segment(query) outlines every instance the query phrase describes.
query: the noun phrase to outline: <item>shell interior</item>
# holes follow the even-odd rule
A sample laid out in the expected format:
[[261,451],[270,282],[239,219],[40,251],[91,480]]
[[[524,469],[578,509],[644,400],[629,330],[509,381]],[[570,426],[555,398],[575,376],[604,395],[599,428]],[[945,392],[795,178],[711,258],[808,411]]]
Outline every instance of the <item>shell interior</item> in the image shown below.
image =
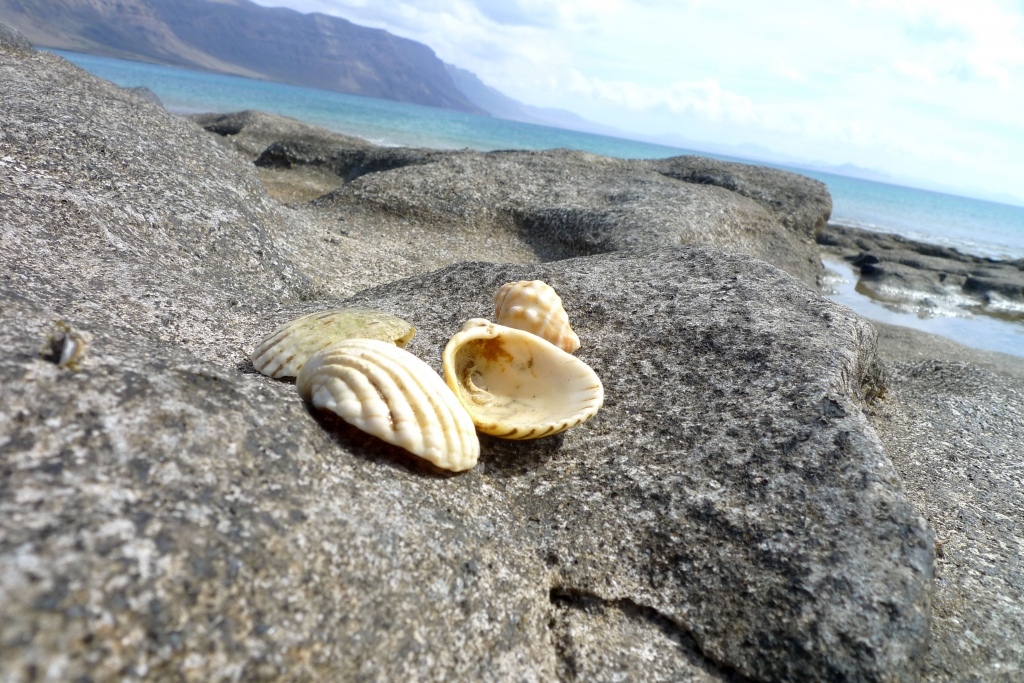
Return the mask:
[[392,343],[403,348],[413,337],[415,330],[409,323],[395,316],[379,311],[367,309],[349,308],[321,312],[303,316],[281,326],[258,344],[251,356],[254,367],[263,374],[275,378],[296,377],[304,364],[313,354],[337,341],[353,338],[373,339]]
[[301,396],[318,408],[332,411],[352,425],[429,461],[441,468],[459,472],[474,467],[479,456],[479,442],[470,417],[436,372],[411,353],[386,342],[364,339],[350,339],[335,343],[312,356],[299,373],[296,384]]
[[594,370],[580,360],[533,334],[491,323],[481,319],[472,319],[449,341],[443,356],[445,380],[459,398],[480,431],[495,436],[512,439],[530,439],[553,435],[586,421],[595,415],[603,403],[603,387]]

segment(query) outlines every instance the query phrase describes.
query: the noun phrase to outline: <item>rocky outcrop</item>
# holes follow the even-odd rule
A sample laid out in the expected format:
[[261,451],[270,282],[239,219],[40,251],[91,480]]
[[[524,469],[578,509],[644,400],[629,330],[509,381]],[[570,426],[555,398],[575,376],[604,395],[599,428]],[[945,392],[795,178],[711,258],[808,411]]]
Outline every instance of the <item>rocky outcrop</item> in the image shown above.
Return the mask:
[[452,81],[443,62],[426,45],[325,14],[302,14],[291,9],[265,7],[243,0],[13,0],[0,0],[0,21],[20,29],[38,45],[95,54],[195,68],[322,89],[476,113],[486,113],[471,103]]
[[7,50],[21,50],[26,51],[32,49],[32,44],[17,30],[4,24],[0,23],[0,42]]
[[[351,177],[313,203],[285,207],[269,197],[256,174],[301,171],[257,166],[231,148],[258,138],[241,128],[215,135],[46,54],[0,47],[0,425],[0,679],[294,680],[325,679],[420,680],[916,680],[929,660],[934,538],[908,498],[871,421],[889,398],[870,325],[783,271],[750,256],[680,239],[800,239],[758,204],[723,188],[682,183],[643,166],[572,153],[457,153]],[[525,443],[483,438],[480,466],[460,476],[442,472],[302,404],[293,385],[258,375],[247,359],[253,343],[279,323],[303,313],[349,304],[374,307],[405,317],[419,330],[408,349],[439,370],[441,347],[466,318],[491,314],[493,291],[505,280],[543,278],[558,289],[584,345],[577,353],[603,377],[607,402],[595,420],[557,437]],[[89,352],[72,368],[58,366],[47,351],[66,328],[92,336]],[[523,219],[545,208],[578,218],[542,230]],[[555,249],[605,252],[541,263]],[[1002,632],[978,622],[981,639]],[[304,158],[332,158],[307,148]]]
[[[267,134],[249,133],[245,113],[226,115],[232,124],[224,142],[230,145],[254,135],[268,144],[255,163],[265,169],[324,168],[343,181],[339,188],[317,199],[311,208],[335,223],[342,217],[373,215],[371,220],[398,223],[437,235],[460,233],[462,240],[479,240],[482,235],[499,235],[531,250],[534,259],[547,260],[636,248],[701,244],[756,255],[814,286],[820,282],[823,272],[816,244],[802,229],[787,227],[788,216],[806,210],[789,204],[770,210],[743,195],[718,186],[681,182],[662,171],[672,160],[657,161],[612,159],[570,150],[477,152],[378,147],[327,133],[318,139],[307,132],[292,131],[291,124],[283,121],[281,133],[273,140],[271,119],[259,119]],[[228,132],[213,114],[195,120],[213,132]],[[761,194],[765,196],[777,191],[767,187]]]
[[859,287],[878,300],[893,304],[901,309],[928,315],[941,314],[963,308],[1001,317],[1024,319],[1024,261],[1004,261],[967,255],[948,247],[919,242],[896,235],[872,232],[831,223],[818,238],[819,244],[852,264],[860,271]]
[[653,162],[653,168],[667,176],[690,183],[713,185],[724,188],[751,199],[776,216],[787,227],[813,240],[824,228],[831,214],[832,206],[831,197],[824,183],[787,171],[696,156],[682,156]]
[[146,101],[161,107],[163,107],[163,104],[159,97],[150,88],[143,86],[134,87],[126,88],[127,90]]
[[216,134],[222,142],[227,142],[229,147],[254,160],[274,143],[316,148],[311,152],[306,152],[306,156],[297,156],[296,160],[280,165],[317,165],[317,158],[326,158],[332,149],[339,147],[356,150],[368,150],[377,147],[363,139],[336,133],[292,119],[251,110],[237,112],[193,114],[187,117],[209,132]]

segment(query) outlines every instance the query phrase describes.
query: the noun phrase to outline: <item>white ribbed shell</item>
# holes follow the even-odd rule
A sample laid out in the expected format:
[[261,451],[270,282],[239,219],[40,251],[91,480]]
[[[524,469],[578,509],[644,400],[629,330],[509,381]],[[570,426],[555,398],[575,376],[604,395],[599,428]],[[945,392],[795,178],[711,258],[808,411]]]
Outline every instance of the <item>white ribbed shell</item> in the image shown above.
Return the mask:
[[401,318],[375,310],[350,308],[320,312],[303,316],[281,326],[258,344],[251,357],[254,367],[265,375],[275,378],[295,377],[310,356],[334,342],[351,338],[375,339],[393,343],[403,348],[412,338],[416,330]]
[[318,408],[332,411],[352,425],[429,461],[443,469],[461,471],[474,467],[479,457],[479,442],[471,419],[454,395],[434,370],[414,355],[387,342],[364,339],[350,339],[335,343],[312,356],[299,373],[296,384],[302,398]]
[[470,319],[450,341],[442,354],[445,380],[470,415],[479,431],[498,437],[512,439],[530,439],[553,435],[584,422],[594,416],[603,404],[603,386],[593,369],[580,360],[539,337],[527,332],[495,324],[482,319]]
[[568,353],[572,353],[580,347],[580,340],[572,329],[560,298],[553,288],[541,280],[512,282],[503,285],[495,295],[495,308],[496,322],[500,325],[526,331],[541,337]]

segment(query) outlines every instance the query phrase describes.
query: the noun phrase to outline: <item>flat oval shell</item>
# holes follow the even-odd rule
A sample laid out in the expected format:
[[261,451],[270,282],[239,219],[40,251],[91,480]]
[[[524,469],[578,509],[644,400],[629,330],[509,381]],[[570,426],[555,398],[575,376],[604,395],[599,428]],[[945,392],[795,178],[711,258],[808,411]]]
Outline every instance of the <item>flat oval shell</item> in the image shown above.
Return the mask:
[[303,316],[281,326],[258,344],[251,357],[254,367],[263,374],[275,378],[296,377],[304,364],[313,354],[337,341],[352,338],[372,339],[389,342],[403,348],[413,337],[415,330],[410,324],[398,317],[379,311],[367,309],[348,308],[321,312]]
[[540,280],[512,282],[503,285],[495,295],[495,308],[496,322],[500,325],[522,330],[537,335],[568,353],[576,351],[580,346],[580,340],[570,325],[568,316],[563,307],[561,299],[552,287]]
[[470,415],[479,431],[498,437],[512,439],[532,439],[556,434],[584,422],[594,416],[603,404],[603,386],[593,369],[582,361],[541,338],[527,332],[495,324],[482,319],[472,319],[450,340],[443,353],[444,378]]
[[317,408],[332,411],[353,426],[425,459],[444,470],[461,471],[474,468],[479,456],[480,446],[472,421],[453,393],[434,370],[421,360],[405,350],[386,342],[364,339],[350,339],[335,343],[312,356],[299,373],[296,384],[302,398]]

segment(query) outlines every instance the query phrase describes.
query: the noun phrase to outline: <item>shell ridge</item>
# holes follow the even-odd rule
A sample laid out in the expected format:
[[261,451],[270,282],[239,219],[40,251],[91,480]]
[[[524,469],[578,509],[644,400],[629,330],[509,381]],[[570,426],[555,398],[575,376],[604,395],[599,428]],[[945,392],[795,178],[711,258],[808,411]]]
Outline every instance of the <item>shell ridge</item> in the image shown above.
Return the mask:
[[[438,447],[438,441],[445,441],[438,437],[436,421],[445,419],[437,409],[428,392],[422,384],[421,378],[402,364],[393,364],[383,363],[378,367],[391,378],[397,393],[394,399],[402,404],[402,412],[408,414],[408,424],[402,425],[403,430],[412,431],[415,426],[419,428],[418,438],[425,453],[429,453],[435,458],[440,456],[444,449]],[[388,360],[385,356],[374,349],[367,349],[367,355],[371,354],[379,360]],[[425,410],[425,405],[430,406],[432,411]]]
[[[421,407],[421,413],[427,426],[424,430],[424,436],[429,438],[430,445],[437,453],[437,457],[442,457],[442,454],[464,446],[458,432],[451,406],[445,406],[443,402],[444,395],[439,392],[440,387],[435,386],[431,387],[430,375],[410,374],[409,378],[423,401],[430,409],[430,415]],[[436,422],[431,424],[430,417]],[[449,391],[445,385],[443,391]],[[447,456],[443,459],[448,462]],[[461,405],[457,409],[462,410]]]
[[403,347],[415,335],[415,330],[408,322],[387,313],[366,309],[349,308],[325,311],[304,315],[276,328],[273,332],[258,343],[250,356],[254,366],[263,374],[276,378],[296,376],[310,357],[337,341],[354,338],[374,339]]
[[417,433],[418,421],[416,411],[410,403],[409,398],[401,389],[400,380],[393,375],[394,368],[380,362],[380,355],[366,349],[360,349],[358,365],[348,358],[343,359],[365,374],[368,381],[379,396],[378,400],[387,410],[387,425],[381,425],[382,429],[389,428],[394,437],[393,443],[410,450],[414,447],[422,447],[422,436]]
[[311,358],[296,382],[303,397],[314,394],[318,407],[335,404],[332,409],[353,425],[389,443],[401,447],[446,469],[459,471],[474,467],[479,456],[479,443],[470,418],[438,374],[419,358],[391,343],[368,339],[350,339],[339,341]]
[[[334,387],[336,382],[346,385],[356,398],[357,405],[344,404],[351,411],[348,416],[341,414],[343,418],[349,417],[353,420],[382,429],[390,429],[394,421],[392,410],[373,378],[367,376],[365,363],[354,362],[352,358],[339,358],[322,368],[321,372],[334,380],[325,384]],[[336,395],[336,400],[341,408],[341,403]]]

